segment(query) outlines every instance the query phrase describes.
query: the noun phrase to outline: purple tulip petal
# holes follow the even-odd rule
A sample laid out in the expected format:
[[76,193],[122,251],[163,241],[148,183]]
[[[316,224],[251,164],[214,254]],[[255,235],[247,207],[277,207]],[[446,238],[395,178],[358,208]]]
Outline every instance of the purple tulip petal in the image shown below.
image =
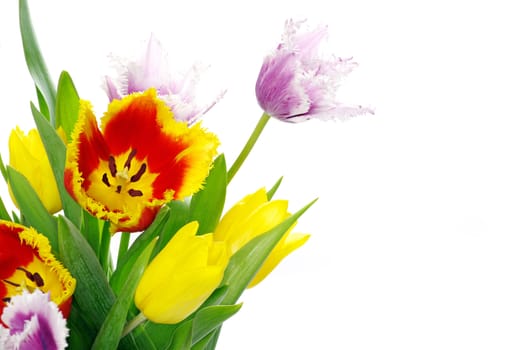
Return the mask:
[[331,58],[327,59],[320,57],[318,53],[320,44],[327,36],[327,27],[322,27],[306,32],[299,32],[303,22],[295,22],[288,20],[285,25],[285,29],[282,40],[273,54],[266,57],[260,71],[256,84],[255,90],[258,103],[267,114],[280,120],[291,122],[298,122],[315,118],[323,120],[332,119],[346,119],[360,114],[374,113],[372,108],[365,108],[358,106],[344,106],[336,100],[336,92],[342,79],[350,73],[357,65],[351,58]]
[[13,349],[28,350],[65,349],[67,345],[66,340],[68,333],[66,326],[66,322],[56,304],[49,300],[49,294],[44,294],[39,289],[31,293],[25,291],[20,295],[12,297],[10,302],[4,310],[1,318],[3,323],[8,326],[8,329],[3,329],[0,335],[0,348],[8,350]]

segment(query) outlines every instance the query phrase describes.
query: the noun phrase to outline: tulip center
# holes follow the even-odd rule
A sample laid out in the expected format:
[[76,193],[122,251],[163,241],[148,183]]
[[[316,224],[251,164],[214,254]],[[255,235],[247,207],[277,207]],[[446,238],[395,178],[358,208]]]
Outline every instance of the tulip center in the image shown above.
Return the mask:
[[111,155],[108,160],[108,171],[103,174],[101,180],[105,186],[114,190],[117,194],[125,193],[132,197],[138,197],[143,196],[143,192],[140,190],[133,187],[135,182],[138,182],[145,173],[147,169],[146,163],[142,162],[137,168],[136,172],[132,175],[129,174],[134,158],[137,152],[135,149],[132,149],[129,154],[122,168],[118,170],[115,157]]
[[[43,278],[39,272],[32,272],[25,268],[20,266],[21,267],[17,267],[15,273],[11,277],[11,279],[5,279],[1,281],[6,285],[8,291],[11,290],[15,293],[8,293],[8,295],[12,295],[17,294],[23,290],[28,290],[32,292],[35,288],[43,288],[45,284]],[[8,296],[2,298],[2,302],[9,302],[11,298]]]

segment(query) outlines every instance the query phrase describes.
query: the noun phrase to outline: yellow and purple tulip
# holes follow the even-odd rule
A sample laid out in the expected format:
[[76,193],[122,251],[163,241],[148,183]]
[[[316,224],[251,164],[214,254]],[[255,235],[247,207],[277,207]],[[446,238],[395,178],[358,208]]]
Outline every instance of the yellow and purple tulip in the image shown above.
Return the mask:
[[[230,256],[234,254],[246,244],[254,238],[268,231],[292,215],[288,211],[288,202],[285,200],[275,200],[269,201],[265,189],[261,188],[256,192],[245,197],[236,204],[223,216],[214,232],[214,236],[215,240],[226,242]],[[247,288],[252,287],[261,282],[285,257],[305,243],[309,239],[309,234],[291,233],[293,225],[283,236],[279,242],[272,251]]]
[[256,82],[256,96],[259,104],[266,114],[283,121],[292,122],[299,122],[315,118],[324,120],[333,119],[343,119],[374,112],[371,108],[359,106],[350,106],[342,104],[336,101],[336,91],[342,78],[352,71],[357,64],[350,58],[324,58],[318,53],[321,42],[327,35],[327,27],[320,27],[307,32],[300,31],[303,22],[295,22],[289,19],[285,25],[282,41],[273,53],[265,58]]
[[[49,162],[48,157],[38,131],[35,129],[30,130],[27,135],[18,127],[11,131],[9,138],[9,162],[10,166],[25,176],[39,197],[42,203],[49,213],[53,214],[62,209],[62,205],[56,181]],[[14,204],[18,206],[16,201],[10,190],[10,194]],[[63,133],[59,132],[64,141],[65,138]]]
[[135,295],[135,304],[145,317],[154,322],[164,324],[177,324],[199,308],[218,286],[223,278],[224,271],[228,263],[228,256],[224,242],[214,242],[212,234],[196,235],[198,228],[198,223],[194,221],[187,224],[178,231],[164,248],[152,261],[147,267],[137,287]]
[[76,285],[75,280],[59,261],[57,261],[51,252],[51,248],[48,239],[31,228],[7,221],[0,220],[0,296],[3,300],[0,304],[0,315],[13,296],[19,295],[25,290],[33,291],[37,289],[50,294],[50,298],[61,310],[66,318],[69,314],[72,296]]
[[2,323],[8,327],[6,328],[0,325],[0,349],[9,350],[21,349],[36,350],[61,350],[67,347],[66,339],[69,333],[65,319],[55,303],[51,301],[49,293],[44,293],[37,289],[30,293],[26,289],[19,295],[13,296],[1,316]]
[[158,98],[154,88],[141,93],[133,93],[120,100],[112,100],[99,128],[89,102],[81,101],[78,121],[72,134],[72,140],[68,146],[64,180],[66,189],[81,206],[97,218],[110,221],[112,231],[132,232],[142,230],[149,226],[161,206],[174,199],[182,199],[194,193],[200,189],[208,173],[219,142],[215,135],[203,129],[199,123],[189,127],[183,122],[175,121],[168,106]]
[[212,102],[205,104],[198,103],[196,97],[196,91],[201,72],[205,69],[195,64],[187,72],[175,75],[171,71],[167,55],[160,42],[152,34],[145,48],[137,59],[132,60],[116,59],[116,78],[105,76],[104,88],[110,100],[118,99],[135,92],[142,92],[150,88],[155,88],[160,98],[170,106],[176,120],[185,122],[190,125],[196,122],[222,98],[226,91],[221,92]]

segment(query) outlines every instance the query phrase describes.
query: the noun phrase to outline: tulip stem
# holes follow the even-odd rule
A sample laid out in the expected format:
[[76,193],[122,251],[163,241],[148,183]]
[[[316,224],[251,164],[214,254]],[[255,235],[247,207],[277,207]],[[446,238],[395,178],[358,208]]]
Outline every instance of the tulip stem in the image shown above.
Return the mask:
[[148,319],[146,318],[141,312],[137,315],[125,326],[121,335],[121,338],[125,337],[126,335],[132,331],[138,326],[142,323]]
[[227,183],[229,184],[232,179],[235,175],[251,151],[263,130],[270,118],[269,114],[263,113],[256,126],[246,143],[244,147],[227,173]]
[[118,252],[117,263],[117,267],[121,263],[123,258],[127,252],[128,250],[130,239],[130,234],[128,233],[121,233],[119,248]]

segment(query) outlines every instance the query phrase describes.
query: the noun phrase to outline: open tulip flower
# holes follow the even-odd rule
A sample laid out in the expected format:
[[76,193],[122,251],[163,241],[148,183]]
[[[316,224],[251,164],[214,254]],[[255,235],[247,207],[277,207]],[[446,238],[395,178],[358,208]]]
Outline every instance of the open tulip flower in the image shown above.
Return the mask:
[[7,350],[44,350],[48,349],[61,350],[67,347],[66,339],[68,334],[68,329],[66,326],[66,321],[54,302],[50,301],[49,294],[36,289],[31,293],[25,290],[19,295],[12,297],[7,307],[5,308],[1,318],[2,322],[8,326],[8,328],[4,328],[0,325],[0,349]]
[[70,194],[89,212],[98,218],[111,221],[113,231],[133,232],[145,229],[152,221],[160,207],[171,200],[185,198],[200,189],[211,165],[218,143],[216,136],[207,132],[198,124],[188,127],[186,123],[175,121],[168,106],[157,97],[155,90],[151,89],[143,93],[134,93],[125,97],[121,100],[113,100],[110,104],[99,129],[94,115],[88,102],[81,101],[79,117],[67,151],[67,161],[65,173],[65,185]]
[[69,315],[73,292],[77,282],[52,254],[48,239],[34,230],[15,223],[0,220],[0,295],[2,299],[0,306],[0,314],[12,297],[21,293],[25,290],[33,290],[38,289],[44,292],[49,292],[51,300],[56,303],[65,316]]
[[256,82],[256,96],[261,107],[268,115],[283,121],[298,122],[314,118],[326,120],[331,119],[341,119],[374,112],[371,108],[347,105],[337,102],[335,97],[337,88],[342,78],[352,71],[357,64],[350,58],[323,58],[319,51],[320,44],[327,35],[327,27],[322,27],[309,31],[300,31],[303,22],[296,22],[289,20],[286,22],[282,42],[277,46],[276,50],[265,58]]

